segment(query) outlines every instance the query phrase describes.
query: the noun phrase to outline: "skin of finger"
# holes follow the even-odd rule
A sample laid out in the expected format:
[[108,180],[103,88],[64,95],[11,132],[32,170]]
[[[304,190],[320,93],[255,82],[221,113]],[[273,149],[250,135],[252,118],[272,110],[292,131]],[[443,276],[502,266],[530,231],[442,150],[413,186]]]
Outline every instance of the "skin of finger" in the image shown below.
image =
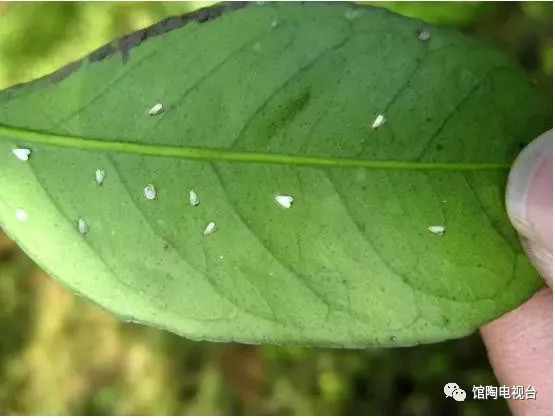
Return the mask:
[[531,183],[525,198],[525,204],[528,218],[534,220],[535,224],[534,227],[535,233],[543,248],[552,254],[553,244],[552,240],[553,222],[553,154],[548,154],[543,159],[537,169],[534,180]]
[[532,226],[533,236],[523,237],[523,246],[533,263],[549,285],[552,286],[553,276],[552,267],[553,239],[553,205],[553,153],[549,153],[543,156],[539,165],[536,170],[533,181],[530,182],[525,198],[525,206],[528,219],[534,222]]
[[522,385],[526,388],[529,384],[537,390],[536,400],[509,400],[509,405],[513,413],[517,415],[553,415],[553,296],[551,288],[544,288],[538,292],[524,304],[494,321],[482,327],[480,331],[488,352],[489,358],[500,384],[510,386]]

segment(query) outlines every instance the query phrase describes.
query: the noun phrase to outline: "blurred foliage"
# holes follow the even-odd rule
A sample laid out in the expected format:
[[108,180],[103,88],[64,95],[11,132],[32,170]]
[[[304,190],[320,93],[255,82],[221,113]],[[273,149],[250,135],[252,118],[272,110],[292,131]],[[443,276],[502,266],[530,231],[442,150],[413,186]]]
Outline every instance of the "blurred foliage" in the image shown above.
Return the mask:
[[[437,344],[395,349],[338,350],[295,347],[249,346],[190,341],[160,330],[120,322],[96,306],[63,290],[42,272],[0,231],[0,414],[346,414],[499,415],[509,413],[503,400],[457,402],[443,395],[443,384],[453,381],[468,391],[475,385],[496,385],[479,335]],[[113,38],[153,23],[169,15],[187,12],[209,3],[167,3],[163,2],[81,3],[0,3],[0,88],[46,74],[100,46]],[[517,61],[540,83],[552,88],[552,4],[535,2],[519,3],[497,2],[426,3],[422,2],[370,2],[430,23],[453,26],[503,50]]]
[[[66,63],[77,59],[114,38],[154,23],[169,15],[185,13],[215,2],[84,2],[74,3],[38,2],[29,4],[4,4],[0,22],[0,88],[50,73]],[[429,23],[452,26],[498,47],[510,55],[542,82],[551,84],[552,66],[552,2],[466,2],[359,2],[384,7],[406,16],[417,18]]]

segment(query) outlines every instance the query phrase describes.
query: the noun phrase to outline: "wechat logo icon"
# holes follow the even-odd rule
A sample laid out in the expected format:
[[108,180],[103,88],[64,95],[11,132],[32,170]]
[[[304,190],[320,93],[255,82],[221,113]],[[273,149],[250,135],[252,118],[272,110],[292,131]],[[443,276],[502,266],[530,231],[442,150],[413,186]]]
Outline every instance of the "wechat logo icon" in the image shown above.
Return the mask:
[[451,397],[455,400],[459,402],[464,401],[466,397],[466,392],[462,389],[455,383],[447,383],[444,387],[444,392],[446,396],[447,397]]

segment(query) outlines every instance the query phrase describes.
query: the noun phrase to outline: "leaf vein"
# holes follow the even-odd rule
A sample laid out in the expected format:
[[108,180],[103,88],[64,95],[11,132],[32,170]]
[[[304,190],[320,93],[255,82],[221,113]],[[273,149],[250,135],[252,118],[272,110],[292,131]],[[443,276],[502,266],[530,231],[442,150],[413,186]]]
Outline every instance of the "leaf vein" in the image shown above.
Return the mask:
[[260,163],[320,167],[358,167],[379,170],[438,171],[506,171],[510,170],[510,164],[482,162],[471,163],[459,162],[432,162],[388,160],[371,160],[312,155],[302,155],[241,151],[231,151],[227,149],[170,146],[129,142],[125,141],[109,141],[37,131],[0,124],[0,140],[8,141],[12,138],[22,142],[95,152],[99,151],[158,157],[164,157],[186,159],[201,161],[211,161],[243,163]]

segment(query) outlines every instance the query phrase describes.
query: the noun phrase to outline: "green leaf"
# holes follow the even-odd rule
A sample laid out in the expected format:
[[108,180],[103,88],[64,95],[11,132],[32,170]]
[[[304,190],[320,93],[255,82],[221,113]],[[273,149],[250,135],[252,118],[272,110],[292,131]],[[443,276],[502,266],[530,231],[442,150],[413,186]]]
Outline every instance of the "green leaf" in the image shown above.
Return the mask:
[[[0,92],[0,220],[3,228],[45,269],[62,283],[128,320],[151,324],[196,339],[351,346],[416,344],[461,336],[523,302],[542,284],[521,249],[504,211],[504,186],[509,166],[523,145],[550,126],[550,104],[523,72],[490,48],[450,30],[428,26],[430,40],[418,39],[423,24],[380,9],[340,4],[275,3],[264,5],[222,5],[169,20],[118,40],[50,76]],[[19,161],[11,152],[17,146],[32,150],[28,162]],[[275,203],[280,193],[295,198],[289,210]],[[152,183],[156,191],[155,200],[146,199],[143,189]],[[189,190],[197,192],[201,204],[189,205]],[[429,226],[444,226],[445,235],[430,233]],[[95,181],[95,170],[106,171],[101,186]],[[213,234],[202,234],[210,221],[217,225]],[[386,117],[383,126],[371,128],[378,115]],[[148,115],[156,103],[164,105],[161,113]],[[26,221],[16,219],[16,209],[25,209]]]

